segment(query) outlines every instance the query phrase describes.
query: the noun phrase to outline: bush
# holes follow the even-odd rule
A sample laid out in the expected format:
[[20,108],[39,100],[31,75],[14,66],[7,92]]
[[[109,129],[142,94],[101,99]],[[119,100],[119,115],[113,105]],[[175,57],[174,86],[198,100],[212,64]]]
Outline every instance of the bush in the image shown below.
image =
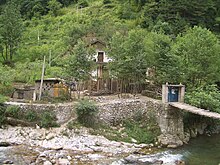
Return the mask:
[[208,85],[204,87],[200,87],[194,90],[191,91],[193,92],[187,92],[185,98],[186,103],[188,103],[190,104],[198,107],[201,108],[213,111],[220,113],[220,94],[216,86],[214,85]]
[[57,127],[58,125],[56,122],[57,119],[56,118],[55,114],[51,112],[47,111],[43,112],[40,116],[40,126],[43,127],[47,128],[52,127]]
[[94,103],[89,101],[90,100],[81,100],[76,106],[77,118],[79,122],[80,123],[85,126],[90,127],[94,126],[95,122],[95,116],[98,112],[98,108]]
[[157,135],[152,132],[148,130],[146,129],[148,128],[142,127],[141,127],[139,123],[131,121],[124,121],[125,131],[129,137],[131,137],[135,139],[139,143],[149,143],[153,142],[155,137],[157,137],[155,136]]
[[7,99],[6,98],[4,95],[3,97],[0,93],[0,104],[4,103]]
[[22,115],[19,107],[17,106],[8,106],[6,109],[5,114],[7,117],[18,118],[16,119],[21,119],[23,115]]
[[82,8],[88,7],[89,5],[87,0],[82,0],[79,2],[79,6]]
[[25,113],[25,120],[26,120],[30,122],[35,122],[39,120],[39,116],[38,116],[37,112],[36,112],[32,110],[33,111],[27,111],[29,112]]

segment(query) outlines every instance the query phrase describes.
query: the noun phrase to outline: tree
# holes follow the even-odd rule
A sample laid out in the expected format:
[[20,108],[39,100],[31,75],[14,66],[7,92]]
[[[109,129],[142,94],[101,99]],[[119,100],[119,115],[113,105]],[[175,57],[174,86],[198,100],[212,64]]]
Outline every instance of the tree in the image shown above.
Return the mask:
[[11,63],[13,59],[13,57],[20,41],[22,34],[23,27],[22,25],[22,21],[19,8],[13,1],[9,1],[6,5],[1,16],[0,22],[1,26],[0,34],[2,37],[2,41],[4,50],[4,54],[3,58],[6,63]]
[[[147,53],[144,40],[147,33],[146,31],[139,29],[135,30],[131,30],[126,37],[120,34],[116,34],[113,38],[110,45],[111,49],[110,51],[110,55],[113,59],[113,61],[110,65],[111,72],[117,77],[122,80],[124,84],[126,84],[130,82],[133,82],[135,86],[134,87],[136,93],[136,88],[138,84],[143,83],[146,78],[146,73],[148,66],[149,68],[150,58],[151,60],[150,54]],[[121,87],[122,89],[122,84]]]
[[156,74],[151,76],[153,77],[148,77],[152,79],[153,79],[155,83],[160,85],[166,83],[166,82],[173,83],[178,83],[179,79],[179,73],[178,66],[179,58],[170,53],[171,47],[171,38],[168,36],[161,33],[153,32],[151,32],[147,37],[145,44],[147,48],[148,52],[152,54],[151,66],[154,70]]
[[92,56],[93,53],[88,49],[86,45],[82,40],[78,40],[78,42],[76,46],[75,46],[71,55],[68,59],[67,65],[66,68],[66,73],[67,71],[69,78],[70,76],[72,80],[75,79],[75,80],[78,84],[77,83],[78,98],[80,98],[80,93],[78,92],[84,88],[83,83],[88,80],[90,79],[90,73],[92,70],[93,63]]
[[57,16],[58,12],[58,11],[62,6],[62,4],[56,0],[50,0],[48,3],[49,13],[55,16]]
[[149,2],[145,4],[145,6],[142,13],[142,26],[144,27],[148,27],[150,28],[148,24],[148,20],[153,20],[153,26],[159,19],[163,22],[168,22],[172,29],[172,33],[176,35],[180,32],[184,31],[186,26],[190,25],[191,27],[197,25],[199,25],[207,27],[211,29],[213,29],[215,23],[216,13],[216,8],[215,4],[213,0],[208,0],[204,1],[198,0],[194,0],[190,1],[186,0],[175,0],[177,1],[169,0],[153,0]]
[[206,84],[217,82],[219,81],[220,71],[219,67],[220,63],[219,56],[220,46],[217,37],[210,31],[204,28],[199,27],[195,27],[189,29],[183,36],[179,35],[176,40],[176,41],[172,47],[171,53],[174,55],[179,57],[179,72],[181,72],[181,76],[182,82],[188,85],[188,87],[197,87]]

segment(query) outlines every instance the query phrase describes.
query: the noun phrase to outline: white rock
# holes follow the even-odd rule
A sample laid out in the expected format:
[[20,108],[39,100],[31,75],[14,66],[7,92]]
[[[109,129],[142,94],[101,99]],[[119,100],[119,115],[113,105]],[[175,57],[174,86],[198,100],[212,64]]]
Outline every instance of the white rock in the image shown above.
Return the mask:
[[71,157],[71,156],[68,155],[67,158],[69,160],[73,159]]
[[68,159],[59,159],[58,162],[59,165],[70,165],[70,163]]
[[46,161],[42,164],[45,165],[51,165],[53,164],[49,161]]

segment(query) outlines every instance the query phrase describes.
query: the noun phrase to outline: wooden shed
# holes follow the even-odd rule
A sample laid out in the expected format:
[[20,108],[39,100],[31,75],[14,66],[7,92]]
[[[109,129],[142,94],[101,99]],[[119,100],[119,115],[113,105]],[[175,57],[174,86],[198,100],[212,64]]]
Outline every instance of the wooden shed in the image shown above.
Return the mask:
[[[52,97],[50,98],[58,97],[62,97],[64,95],[68,95],[68,87],[64,84],[64,80],[57,78],[48,78],[43,80],[42,89],[42,95],[41,93],[42,98],[47,97]],[[40,88],[41,80],[36,80],[35,83],[35,95],[33,100],[35,101],[36,100],[39,98],[40,90]]]

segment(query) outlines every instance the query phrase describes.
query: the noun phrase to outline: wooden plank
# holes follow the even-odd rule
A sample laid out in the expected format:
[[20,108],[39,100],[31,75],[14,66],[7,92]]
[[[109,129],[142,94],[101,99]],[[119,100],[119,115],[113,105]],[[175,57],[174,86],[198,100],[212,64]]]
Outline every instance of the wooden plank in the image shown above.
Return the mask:
[[199,115],[208,117],[216,119],[220,119],[220,114],[215,112],[211,112],[208,110],[203,109],[192,106],[184,103],[177,102],[173,102],[168,104],[176,108],[183,110]]

